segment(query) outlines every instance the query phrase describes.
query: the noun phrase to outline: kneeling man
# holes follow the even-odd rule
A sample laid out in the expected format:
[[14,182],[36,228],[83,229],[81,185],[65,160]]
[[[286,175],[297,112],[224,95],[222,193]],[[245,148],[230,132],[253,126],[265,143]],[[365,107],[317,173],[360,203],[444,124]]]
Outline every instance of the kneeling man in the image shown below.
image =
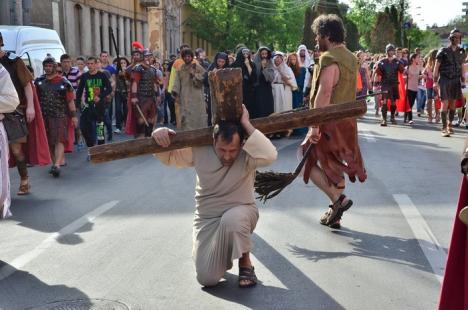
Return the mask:
[[[194,167],[197,174],[196,192],[195,196],[196,204],[193,232],[193,254],[198,282],[204,286],[215,286],[224,275],[226,271],[232,268],[233,260],[239,259],[239,287],[252,287],[258,282],[249,255],[252,248],[251,236],[259,217],[254,195],[254,184],[256,169],[270,164],[277,158],[277,152],[274,146],[260,131],[255,129],[250,122],[247,110],[244,105],[240,123],[220,122],[214,126],[213,135],[213,145],[187,148],[156,154],[164,164],[179,167]],[[154,138],[159,145],[166,147],[170,145],[170,136],[177,134],[169,128],[158,128],[153,133]]]

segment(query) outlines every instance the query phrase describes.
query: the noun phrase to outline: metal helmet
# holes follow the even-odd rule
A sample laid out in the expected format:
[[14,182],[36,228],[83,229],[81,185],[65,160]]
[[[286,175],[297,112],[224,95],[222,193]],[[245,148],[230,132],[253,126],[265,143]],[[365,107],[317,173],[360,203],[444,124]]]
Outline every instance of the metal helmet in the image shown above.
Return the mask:
[[451,38],[455,36],[456,34],[460,34],[461,36],[461,31],[459,29],[455,28],[453,29],[452,29],[449,35],[449,38]]
[[395,46],[392,44],[387,44],[385,49],[387,53],[392,50],[395,50]]
[[45,66],[43,65],[50,64],[57,65],[57,63],[54,57],[53,57],[49,54],[47,54],[46,58],[43,60],[42,65]]

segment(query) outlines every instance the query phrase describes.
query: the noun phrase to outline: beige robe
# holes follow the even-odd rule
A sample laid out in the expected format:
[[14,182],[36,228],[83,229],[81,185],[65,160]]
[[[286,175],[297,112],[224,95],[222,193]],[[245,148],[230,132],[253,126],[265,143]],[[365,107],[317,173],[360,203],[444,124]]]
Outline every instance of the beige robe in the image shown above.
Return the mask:
[[[178,95],[179,114],[177,127],[183,130],[190,130],[207,127],[207,112],[204,97],[203,81],[204,77],[205,69],[197,63],[193,63],[188,65],[184,63],[176,72],[172,93]],[[195,66],[195,72],[192,76],[189,71],[191,66]]]
[[7,70],[0,64],[0,219],[8,217],[12,215],[9,209],[11,203],[10,188],[9,167],[8,163],[9,157],[9,151],[8,138],[2,121],[3,117],[3,113],[10,113],[14,111],[19,104],[19,99],[13,83]]
[[162,153],[156,155],[164,164],[179,167],[194,167],[197,173],[196,192],[195,196],[196,206],[193,231],[193,254],[198,282],[205,286],[216,285],[223,276],[226,270],[232,269],[232,261],[241,257],[243,253],[250,252],[252,248],[251,235],[256,225],[258,218],[258,211],[255,204],[254,189],[255,172],[257,167],[267,166],[275,160],[277,156],[276,147],[257,129],[246,141],[238,157],[231,167],[223,167],[212,146],[189,148]]

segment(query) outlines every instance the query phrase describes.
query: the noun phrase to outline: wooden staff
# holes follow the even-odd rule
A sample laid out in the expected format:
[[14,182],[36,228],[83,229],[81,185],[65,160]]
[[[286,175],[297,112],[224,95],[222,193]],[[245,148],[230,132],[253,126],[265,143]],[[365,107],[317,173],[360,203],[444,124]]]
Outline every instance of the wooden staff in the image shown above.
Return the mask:
[[[145,138],[96,146],[89,149],[90,158],[92,162],[97,163],[133,157],[147,154],[151,154],[189,147],[208,145],[212,144],[212,127],[194,130],[177,132],[177,134],[171,137],[171,145],[166,148],[157,145],[152,137]],[[347,103],[330,105],[325,107],[301,111],[293,112],[281,115],[276,115],[250,120],[253,126],[265,134],[322,124],[327,122],[340,120],[345,118],[358,117],[366,113],[367,107],[365,100],[360,100]]]
[[144,121],[145,125],[148,127],[150,127],[148,122],[143,113],[139,105],[137,104],[139,103],[135,103],[135,105],[141,117]]

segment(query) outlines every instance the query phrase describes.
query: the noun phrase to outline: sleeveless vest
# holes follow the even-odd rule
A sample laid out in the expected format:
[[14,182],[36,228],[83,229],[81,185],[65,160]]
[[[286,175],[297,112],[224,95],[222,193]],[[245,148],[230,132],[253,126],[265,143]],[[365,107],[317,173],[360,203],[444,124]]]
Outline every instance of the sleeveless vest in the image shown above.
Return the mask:
[[448,79],[459,79],[461,74],[461,67],[463,63],[463,52],[461,48],[457,48],[454,52],[451,47],[446,47],[440,49],[437,54],[436,58],[438,59],[440,63],[439,72],[441,77]]
[[320,75],[323,68],[332,64],[337,64],[340,72],[339,80],[333,91],[330,104],[338,104],[353,101],[356,97],[356,78],[359,66],[357,58],[345,47],[337,47],[323,53],[319,59],[318,64],[314,65],[314,72],[311,93],[312,95],[310,103],[310,107],[313,108],[319,85]]
[[382,85],[391,86],[397,85],[398,83],[398,73],[399,61],[395,59],[394,58],[391,62],[387,59],[382,59],[378,64],[378,66],[383,75],[382,78]]
[[68,107],[68,103],[66,97],[67,91],[73,89],[71,83],[63,77],[59,82],[53,82],[49,80],[44,76],[39,77],[41,78],[36,79],[35,83],[38,94],[39,100],[41,107],[42,112],[45,118],[62,118],[67,116]]
[[136,71],[140,73],[140,79],[138,85],[138,91],[137,89],[138,96],[149,97],[154,97],[156,94],[154,87],[154,83],[155,73],[153,69],[151,67],[147,69],[140,65],[135,67],[135,71]]

